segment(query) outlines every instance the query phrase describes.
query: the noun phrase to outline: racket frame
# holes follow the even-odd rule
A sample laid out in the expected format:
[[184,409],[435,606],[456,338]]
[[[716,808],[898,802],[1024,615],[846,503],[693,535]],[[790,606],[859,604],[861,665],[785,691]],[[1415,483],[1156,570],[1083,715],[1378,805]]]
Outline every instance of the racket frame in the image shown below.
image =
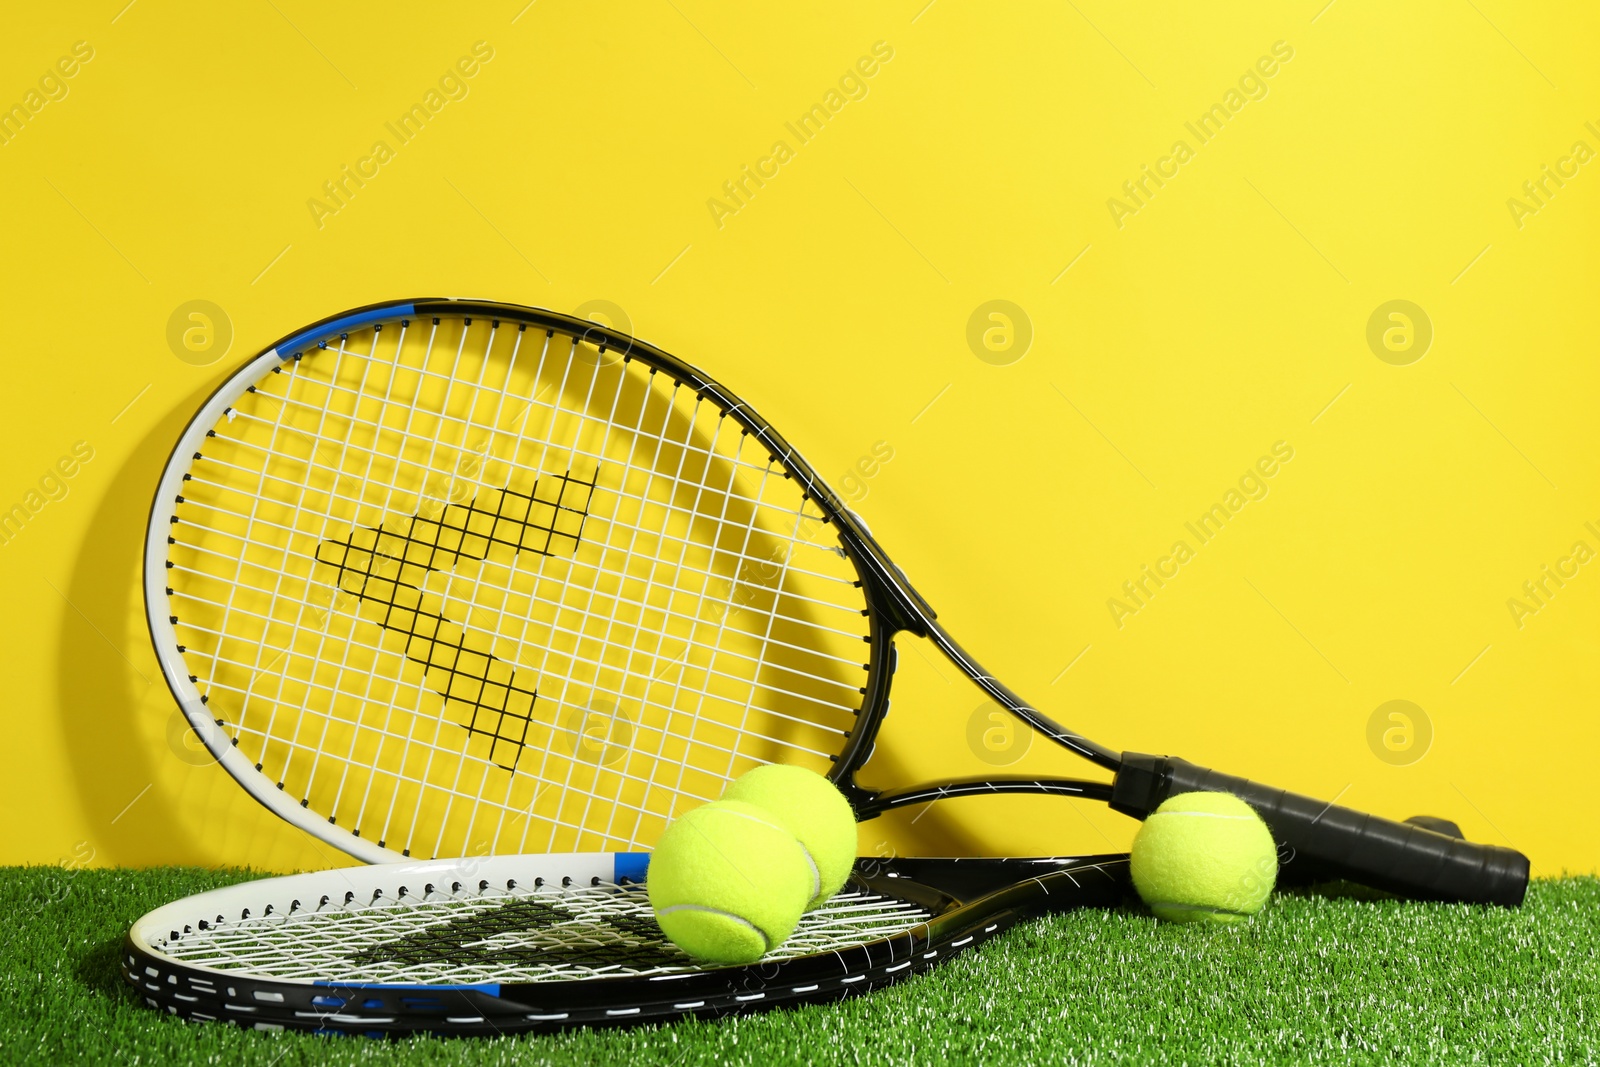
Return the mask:
[[196,964],[168,955],[158,946],[163,936],[193,926],[200,908],[224,926],[236,910],[247,918],[288,897],[313,901],[346,892],[359,901],[406,886],[413,897],[420,887],[468,877],[492,886],[508,881],[524,885],[541,876],[617,882],[642,872],[644,854],[591,853],[544,856],[511,856],[379,865],[258,880],[203,893],[158,908],[134,923],[124,944],[120,967],[125,981],[152,1007],[188,1018],[229,1020],[250,1028],[330,1030],[386,1035],[426,1032],[479,1035],[734,1014],[797,1003],[837,999],[902,980],[986,941],[1022,919],[1045,911],[1116,906],[1129,892],[1126,854],[1018,859],[859,859],[849,887],[907,901],[932,913],[927,921],[897,934],[813,954],[732,967],[707,967],[654,975],[539,982],[358,982],[291,980]]
[[[237,369],[203,403],[181,433],[168,458],[152,499],[143,563],[146,620],[162,674],[185,717],[212,756],[249,795],[279,817],[367,863],[388,863],[412,858],[408,850],[393,850],[363,837],[296,799],[244,755],[207,708],[208,701],[184,661],[168,599],[170,592],[165,575],[173,525],[191,464],[200,457],[204,440],[234,404],[275,368],[359,330],[419,319],[454,317],[509,323],[571,337],[629,361],[637,360],[714,402],[732,420],[759,439],[780,462],[785,477],[799,479],[807,498],[817,502],[831,523],[846,514],[837,498],[789,444],[745,403],[683,361],[630,336],[583,319],[545,310],[481,300],[421,298],[368,305],[331,316],[284,337]],[[889,677],[879,666],[893,655],[892,633],[879,625],[876,611],[870,620],[872,649],[865,707],[886,703]],[[879,570],[889,565],[856,519],[848,515],[848,531],[840,531],[859,569],[869,559]],[[870,733],[858,723],[847,750],[854,751]],[[872,582],[869,589],[895,589],[894,583]],[[862,717],[874,724],[881,715]]]
[[508,323],[570,337],[662,373],[711,402],[765,446],[785,477],[794,480],[835,532],[856,570],[867,607],[868,672],[856,721],[828,773],[864,819],[891,808],[954,796],[1024,792],[1108,799],[1110,784],[1077,779],[989,776],[883,793],[857,786],[853,775],[871,758],[879,725],[890,709],[889,693],[896,662],[895,637],[900,631],[931,639],[991,698],[1053,740],[1113,771],[1119,754],[1087,740],[1048,718],[979,666],[938,623],[935,614],[874,539],[864,522],[834,493],[799,452],[744,401],[695,368],[656,347],[596,323],[555,312],[483,300],[420,298],[368,305],[332,316],[289,334],[241,366],[214,391],[187,424],[169,456],[151,504],[143,574],[147,623],[164,678],[192,728],[214,758],[254,799],[281,818],[367,863],[390,863],[412,858],[408,850],[390,849],[310,809],[263,773],[224,731],[183,660],[165,574],[175,514],[191,464],[198,458],[212,429],[242,397],[275,368],[359,330],[414,320],[450,317]]
[[[183,665],[165,606],[165,538],[156,535],[170,523],[184,472],[210,426],[274,359],[291,359],[350,331],[409,318],[461,316],[542,328],[639,361],[708,399],[763,444],[836,532],[842,549],[854,564],[867,607],[868,672],[855,722],[829,773],[863,819],[896,807],[949,797],[1015,792],[1078,796],[1109,802],[1112,808],[1141,820],[1174,792],[1204,788],[1232,792],[1252,804],[1272,828],[1281,845],[1329,864],[1353,880],[1408,896],[1514,905],[1523,901],[1530,868],[1526,857],[1510,848],[1463,841],[1419,827],[1386,820],[1168,757],[1124,753],[1097,744],[1043,714],[982,668],[940,625],[934,613],[860,521],[791,445],[745,403],[712,379],[658,348],[596,323],[549,311],[480,300],[418,299],[369,305],[321,321],[282,339],[227,380],[191,420],[164,471],[152,508],[145,558],[146,611],[164,674],[187,718],[225,769],[259,801],[288,821],[370,863],[396,859],[397,854],[311,812],[278,789],[222,736]],[[901,631],[928,638],[990,698],[1057,744],[1114,773],[1113,782],[1017,776],[970,778],[881,792],[857,786],[854,775],[870,758],[885,714],[895,662],[894,636]]]

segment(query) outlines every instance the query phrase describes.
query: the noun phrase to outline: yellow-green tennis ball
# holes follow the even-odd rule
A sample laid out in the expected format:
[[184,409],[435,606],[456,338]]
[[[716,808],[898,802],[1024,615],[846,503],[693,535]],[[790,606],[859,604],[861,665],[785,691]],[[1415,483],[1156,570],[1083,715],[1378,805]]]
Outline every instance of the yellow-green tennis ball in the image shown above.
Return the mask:
[[794,930],[810,896],[813,879],[811,863],[791,832],[761,808],[736,801],[717,801],[692,810],[668,825],[651,857],[645,884],[657,921],[668,938],[690,955],[711,962],[733,964],[752,962],[783,942]]
[[816,872],[815,886],[806,910],[818,907],[841,889],[854,865],[857,848],[857,827],[850,804],[834,784],[824,776],[798,766],[772,764],[754,768],[733,782],[723,796],[764,808],[794,835],[805,849]]
[[1144,821],[1133,842],[1130,861],[1131,877],[1142,899],[1158,917],[1177,922],[1235,923],[1259,911],[1274,888],[1278,866],[1275,845],[1270,830],[1246,802],[1228,793],[1194,792],[1172,796]]

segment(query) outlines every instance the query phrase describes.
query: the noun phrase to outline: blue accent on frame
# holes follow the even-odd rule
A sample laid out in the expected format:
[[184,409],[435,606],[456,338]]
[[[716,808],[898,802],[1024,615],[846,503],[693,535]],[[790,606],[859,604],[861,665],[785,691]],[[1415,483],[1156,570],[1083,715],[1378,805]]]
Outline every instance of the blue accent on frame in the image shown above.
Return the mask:
[[441,991],[476,991],[495,997],[500,997],[501,985],[498,983],[440,984],[421,986],[400,983],[315,981],[310,984],[315,987],[351,990],[362,989],[371,989],[391,991],[411,992],[424,996]]
[[615,853],[614,858],[615,864],[613,881],[619,883],[625,877],[635,882],[641,882],[645,880],[650,854],[646,852],[636,853]]
[[314,347],[321,341],[376,322],[407,317],[413,315],[414,305],[409,302],[368,309],[325,323],[288,338],[276,346],[275,351],[285,359]]

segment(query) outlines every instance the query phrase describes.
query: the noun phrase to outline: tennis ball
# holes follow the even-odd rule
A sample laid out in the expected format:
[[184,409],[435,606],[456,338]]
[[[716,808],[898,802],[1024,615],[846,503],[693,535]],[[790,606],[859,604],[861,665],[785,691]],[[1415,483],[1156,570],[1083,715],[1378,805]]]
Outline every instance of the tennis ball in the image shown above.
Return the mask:
[[773,816],[750,804],[725,800],[702,805],[669,824],[651,857],[645,884],[655,917],[665,935],[688,954],[710,962],[733,964],[752,962],[780,944],[793,932],[811,894],[814,881],[811,864],[799,843]]
[[1133,841],[1130,860],[1131,877],[1142,899],[1159,918],[1177,922],[1233,923],[1259,911],[1274,888],[1278,866],[1274,840],[1267,826],[1246,802],[1228,793],[1192,792],[1172,796],[1144,821]]
[[773,764],[756,767],[733,782],[723,797],[764,808],[802,844],[816,873],[815,885],[806,909],[815,909],[839,891],[849,876],[856,858],[857,834],[853,809],[838,788],[826,777],[799,766]]

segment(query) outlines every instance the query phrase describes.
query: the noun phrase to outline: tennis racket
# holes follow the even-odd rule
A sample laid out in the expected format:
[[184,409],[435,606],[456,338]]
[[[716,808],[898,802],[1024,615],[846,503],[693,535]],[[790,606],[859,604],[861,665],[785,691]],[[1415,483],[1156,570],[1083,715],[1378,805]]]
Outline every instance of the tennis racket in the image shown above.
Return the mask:
[[141,918],[130,931],[121,962],[124,977],[150,1006],[192,1020],[230,1020],[247,1028],[325,1030],[384,1036],[420,1031],[478,1035],[728,1014],[808,1001],[830,1000],[898,981],[976,946],[1025,917],[1047,910],[1115,905],[1127,890],[1127,857],[861,860],[847,887],[820,908],[806,914],[793,936],[757,964],[737,967],[699,966],[660,933],[642,885],[648,855],[595,853],[400,863],[264,879],[198,894],[164,906]]
[[[542,310],[481,301],[426,299],[359,308],[293,333],[247,363],[212,395],[183,432],[156,489],[144,562],[149,625],[164,675],[192,726],[225,769],[257,799],[287,820],[369,863],[444,856],[648,849],[675,813],[720,796],[728,781],[761,762],[790,762],[829,773],[864,820],[901,806],[972,795],[1031,793],[1095,799],[1139,819],[1177,792],[1220,789],[1251,802],[1285,847],[1322,871],[1409,897],[1519,904],[1530,870],[1521,853],[1359,813],[1164,756],[1118,752],[1058,724],[988,673],[953,639],[857,517],[782,437],[733,393],[678,359],[606,326]],[[888,709],[898,633],[926,637],[986,695],[1039,734],[1110,773],[1110,780],[987,775],[878,791],[857,784]]]

